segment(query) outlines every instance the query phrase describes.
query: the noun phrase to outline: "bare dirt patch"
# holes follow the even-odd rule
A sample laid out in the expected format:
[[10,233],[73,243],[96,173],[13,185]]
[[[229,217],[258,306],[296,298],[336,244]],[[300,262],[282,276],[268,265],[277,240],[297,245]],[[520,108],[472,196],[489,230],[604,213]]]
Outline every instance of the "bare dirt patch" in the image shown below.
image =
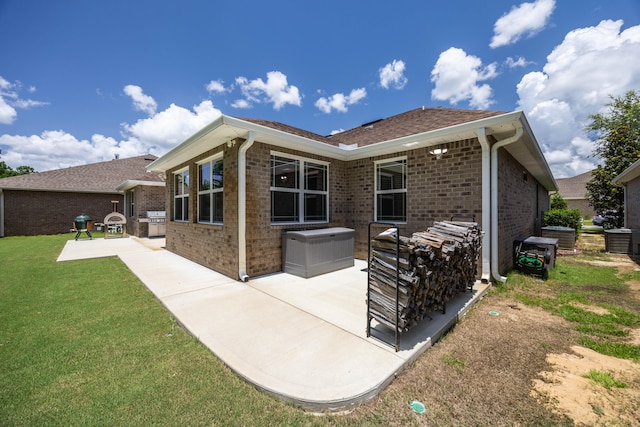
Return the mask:
[[605,315],[603,314],[607,314],[611,313],[607,309],[600,307],[589,305],[584,304],[575,302],[571,302],[570,304],[575,307],[579,308],[598,314]]
[[[570,417],[578,425],[598,425],[625,426],[640,425],[640,365],[632,362],[600,354],[594,351],[578,346],[572,346],[572,353],[550,354],[546,357],[553,370],[541,372],[542,379],[535,379],[532,395],[540,399],[543,404],[552,410]],[[626,384],[626,388],[607,388],[584,377],[592,370],[607,373],[617,380]]]
[[[638,363],[602,355],[577,345],[580,335],[575,324],[540,307],[527,306],[517,300],[515,294],[524,293],[533,297],[553,299],[557,293],[570,289],[562,285],[532,280],[521,288],[503,291],[495,287],[444,337],[392,382],[378,397],[356,408],[345,416],[331,419],[330,424],[342,425],[427,426],[541,426],[580,426],[585,425],[640,426],[640,369]],[[604,253],[602,236],[588,236],[586,243],[580,242],[585,254],[568,257],[573,263],[597,265],[616,268],[620,275],[637,270],[640,266],[628,258]],[[606,372],[629,387],[608,389],[582,376],[592,370]],[[640,282],[627,282],[631,289],[612,296],[613,305],[621,298],[626,300],[625,306],[633,312],[640,299]],[[581,308],[606,315],[609,311],[595,304],[573,302]],[[426,406],[425,414],[414,414],[409,405],[416,399]],[[639,343],[640,329],[633,329],[624,342]]]
[[[525,306],[492,290],[487,298],[477,304],[454,329],[408,369],[401,373],[395,381],[374,400],[357,408],[347,418],[373,418],[379,425],[461,425],[490,426],[541,425],[573,425],[567,416],[540,405],[537,399],[531,395],[533,380],[539,378],[539,373],[548,369],[547,354],[570,352],[570,343],[575,342],[578,333],[566,321],[539,308]],[[414,400],[419,400],[427,407],[424,415],[413,414],[408,405]]]

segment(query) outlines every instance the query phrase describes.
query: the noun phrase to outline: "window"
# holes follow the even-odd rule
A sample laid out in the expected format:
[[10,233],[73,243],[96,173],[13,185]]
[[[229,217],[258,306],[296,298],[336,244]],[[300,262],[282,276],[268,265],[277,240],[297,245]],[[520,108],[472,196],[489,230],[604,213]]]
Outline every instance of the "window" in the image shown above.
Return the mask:
[[135,194],[134,190],[129,190],[126,195],[126,199],[128,202],[128,208],[129,217],[134,217],[135,215]]
[[223,158],[214,158],[198,165],[198,174],[199,178],[198,185],[198,222],[205,223],[223,223]]
[[188,221],[189,213],[189,173],[188,168],[174,174],[174,221]]
[[381,161],[375,163],[375,195],[376,199],[375,208],[377,221],[406,222],[406,158],[393,159]]
[[328,164],[321,162],[288,155],[271,154],[271,223],[299,223],[328,222]]

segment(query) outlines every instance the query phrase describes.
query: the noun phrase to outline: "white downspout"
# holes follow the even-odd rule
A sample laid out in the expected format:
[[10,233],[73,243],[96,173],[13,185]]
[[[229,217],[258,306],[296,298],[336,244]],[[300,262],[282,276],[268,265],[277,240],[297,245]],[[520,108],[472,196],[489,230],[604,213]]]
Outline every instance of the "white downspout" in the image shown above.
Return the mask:
[[248,281],[249,277],[246,271],[247,262],[246,261],[246,152],[253,144],[255,140],[255,133],[250,130],[247,140],[239,147],[238,156],[238,245],[239,279],[244,282]]
[[514,135],[506,139],[496,142],[491,148],[491,271],[493,278],[497,281],[502,283],[506,282],[507,278],[500,275],[499,270],[498,219],[498,149],[517,141],[523,134],[523,128],[518,126]]
[[491,267],[490,260],[491,250],[490,246],[491,238],[491,173],[491,157],[490,144],[487,138],[486,132],[486,128],[479,128],[477,132],[478,137],[482,150],[482,229],[484,233],[482,240],[482,261],[481,280],[486,283],[491,280]]

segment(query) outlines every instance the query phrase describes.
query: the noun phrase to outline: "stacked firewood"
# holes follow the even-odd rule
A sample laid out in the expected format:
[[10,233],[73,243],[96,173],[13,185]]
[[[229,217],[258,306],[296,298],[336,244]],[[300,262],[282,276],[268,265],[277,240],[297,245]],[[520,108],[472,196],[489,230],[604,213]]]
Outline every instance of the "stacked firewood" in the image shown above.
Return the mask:
[[[447,301],[460,292],[471,289],[475,281],[478,261],[483,233],[475,222],[463,222],[445,221],[436,223],[426,231],[414,233],[410,238],[396,235],[396,229],[389,229],[372,239],[369,269],[369,316],[394,330],[396,323],[396,283],[398,283],[398,331],[403,332],[418,324],[422,319],[430,317],[429,313],[436,311],[444,312]],[[397,256],[398,244],[399,237],[399,256]]]

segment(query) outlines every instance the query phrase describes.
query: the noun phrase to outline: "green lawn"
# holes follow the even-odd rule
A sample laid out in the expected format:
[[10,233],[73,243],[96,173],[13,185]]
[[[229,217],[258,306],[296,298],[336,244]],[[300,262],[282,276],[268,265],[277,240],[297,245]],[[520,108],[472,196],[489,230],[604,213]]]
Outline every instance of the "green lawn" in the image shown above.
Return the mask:
[[56,259],[64,245],[73,235],[10,237],[0,239],[0,426],[81,425],[303,425],[321,424],[323,420],[274,399],[243,381],[221,363],[212,353],[176,324],[168,312],[133,274],[116,257],[56,263]]
[[[63,246],[74,234],[72,235],[0,238],[0,426],[33,426],[214,425],[232,426],[317,425],[417,425],[426,421],[415,418],[405,397],[420,395],[409,378],[425,378],[418,384],[431,406],[441,403],[438,385],[426,380],[435,368],[424,360],[425,369],[413,367],[373,402],[358,408],[349,415],[315,416],[273,398],[240,379],[196,339],[183,330],[139,280],[116,257],[55,263]],[[640,325],[640,302],[631,296],[627,281],[640,282],[640,271],[591,266],[593,259],[599,262],[611,258],[602,251],[602,241],[587,242],[583,238],[583,254],[576,257],[560,257],[547,282],[512,271],[506,284],[496,287],[493,294],[509,296],[522,303],[541,307],[569,321],[580,337],[575,342],[605,354],[640,361],[640,346],[628,343],[629,330]],[[448,351],[435,363],[447,366],[450,377],[438,378],[445,384],[456,384],[455,379],[468,372],[466,359]],[[535,420],[546,419],[543,407],[530,409],[523,415],[519,406],[505,405],[497,409],[507,420],[522,420],[522,425],[536,425]],[[472,393],[469,400],[462,403],[467,414],[473,412],[479,398]],[[454,410],[436,422],[443,425],[457,425]],[[465,383],[483,377],[481,372],[472,371]],[[476,419],[478,425],[494,425],[494,419]],[[467,322],[485,313],[472,311],[466,316]],[[469,343],[462,335],[459,345],[463,350]],[[470,393],[459,385],[454,395]],[[593,381],[610,380],[596,374]],[[448,336],[450,345],[455,338],[455,331]],[[512,346],[504,340],[505,352]],[[489,393],[483,387],[473,392]]]

